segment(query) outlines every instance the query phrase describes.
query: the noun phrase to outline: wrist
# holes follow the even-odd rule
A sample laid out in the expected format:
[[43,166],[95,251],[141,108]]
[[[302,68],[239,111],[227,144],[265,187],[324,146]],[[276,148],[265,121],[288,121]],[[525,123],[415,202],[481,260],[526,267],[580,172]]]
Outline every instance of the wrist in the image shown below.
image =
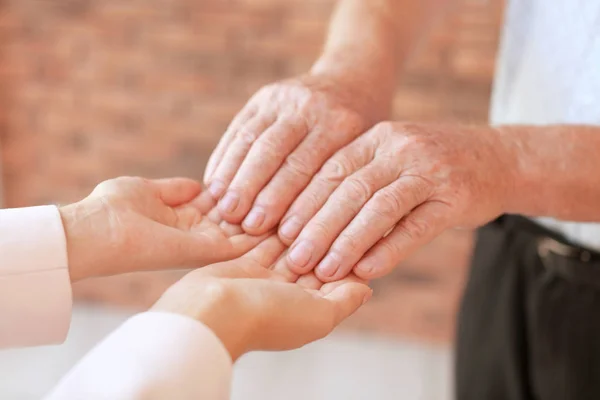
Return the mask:
[[66,206],[60,207],[59,210],[63,224],[67,245],[68,265],[70,277],[72,282],[80,280],[96,275],[97,271],[96,265],[108,256],[105,251],[98,247],[104,247],[102,241],[107,239],[102,233],[97,231],[101,228],[95,221],[95,215],[102,211],[103,206],[91,200],[84,200]]
[[530,197],[531,182],[528,179],[525,164],[523,143],[518,129],[500,126],[492,129],[498,139],[498,148],[505,154],[502,158],[504,161],[503,170],[499,172],[504,175],[497,180],[499,182],[504,182],[501,199],[502,201],[502,212],[508,214],[522,214],[524,211],[521,204],[524,197]]
[[188,282],[184,279],[168,289],[152,308],[153,311],[171,312],[191,318],[207,326],[219,339],[227,350],[234,362],[242,355],[251,348],[250,334],[252,330],[248,313],[244,312],[243,307],[234,289],[226,279],[212,279],[201,282]]
[[310,70],[309,75],[316,78],[324,78],[334,84],[339,89],[352,93],[353,100],[358,103],[360,108],[368,111],[372,124],[385,120],[390,119],[394,90],[395,72],[393,68],[387,73],[385,71],[391,68],[384,68],[385,60],[380,61],[378,66],[370,66],[368,62],[362,63],[345,56],[345,52],[339,55],[325,53],[318,59]]

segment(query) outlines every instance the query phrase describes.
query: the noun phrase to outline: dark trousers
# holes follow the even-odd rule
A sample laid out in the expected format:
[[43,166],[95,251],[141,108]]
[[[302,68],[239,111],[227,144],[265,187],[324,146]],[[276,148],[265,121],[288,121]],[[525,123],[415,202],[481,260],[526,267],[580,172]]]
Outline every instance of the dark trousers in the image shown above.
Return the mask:
[[600,255],[572,245],[563,238],[522,217],[504,216],[479,231],[470,275],[464,295],[459,316],[456,357],[456,400],[557,400],[600,399]]

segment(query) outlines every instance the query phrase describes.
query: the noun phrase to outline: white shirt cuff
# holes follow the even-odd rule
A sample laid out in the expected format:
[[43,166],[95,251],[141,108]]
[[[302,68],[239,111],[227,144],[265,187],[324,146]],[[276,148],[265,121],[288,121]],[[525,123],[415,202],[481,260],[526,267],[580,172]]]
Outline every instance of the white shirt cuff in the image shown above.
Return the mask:
[[72,302],[71,282],[69,277],[66,238],[60,214],[56,206],[35,207],[0,210],[0,348],[60,343],[66,338],[70,325]]

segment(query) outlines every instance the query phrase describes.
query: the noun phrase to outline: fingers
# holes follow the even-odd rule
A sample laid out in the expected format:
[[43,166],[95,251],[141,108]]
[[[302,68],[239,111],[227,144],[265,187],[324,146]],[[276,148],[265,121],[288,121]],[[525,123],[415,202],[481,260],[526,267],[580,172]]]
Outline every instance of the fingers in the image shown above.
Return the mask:
[[[274,123],[276,118],[274,114],[268,114],[266,115],[256,116],[240,126],[233,135],[231,141],[224,152],[222,158],[212,174],[208,183],[208,189],[215,198],[221,197],[229,186],[235,175],[245,158],[252,145],[263,133],[267,129]],[[239,201],[239,197],[235,198],[235,193],[223,197],[218,206],[223,210],[227,211],[236,208]]]
[[[316,274],[319,279],[325,282],[338,280],[346,276],[367,251],[390,231],[403,217],[429,197],[429,186],[419,179],[411,177],[402,177],[382,189],[377,191],[339,235],[335,232],[335,237],[316,236],[319,232],[312,236],[313,240],[325,246],[334,240],[327,254],[315,269]],[[307,226],[305,230],[309,229],[315,219],[318,225],[320,220],[322,225],[331,226],[336,217],[334,206],[329,215],[321,215],[321,211]]]
[[221,221],[218,223],[219,227],[225,235],[228,238],[233,236],[240,235],[245,233],[241,227],[241,226],[233,224],[231,224],[225,221]]
[[268,237],[271,235],[267,234],[259,236],[254,236],[243,233],[238,235],[230,237],[228,240],[231,245],[231,248],[227,255],[221,259],[229,259],[233,258],[238,257],[246,253],[252,249]]
[[[305,121],[297,117],[285,118],[276,122],[265,131],[260,136],[252,145],[235,176],[224,197],[219,203],[219,208],[223,218],[231,222],[239,223],[247,214],[257,195],[275,174],[286,158],[297,146],[308,133],[308,128]],[[246,225],[253,225],[260,226],[265,220],[265,210],[257,207],[246,219]],[[237,198],[236,202],[231,202],[230,198]]]
[[215,207],[208,212],[207,217],[211,222],[220,226],[224,221],[223,221],[217,208]]
[[268,269],[286,248],[275,235],[264,240],[243,256],[239,258],[210,265],[204,268],[199,268],[191,273],[195,277],[204,277],[236,279],[263,279],[284,280]]
[[[344,179],[368,163],[373,159],[376,143],[359,139],[341,150],[327,161],[305,189],[293,203],[283,218],[279,230],[279,235],[285,244],[292,244],[307,223],[322,207],[330,196]],[[296,272],[302,273],[309,269],[302,270],[300,266]]]
[[334,310],[333,315],[333,326],[336,326],[351,315],[361,306],[367,302],[372,297],[372,289],[368,286],[364,284],[355,282],[348,282],[338,286],[322,298],[326,300],[332,305]]
[[[242,111],[235,116],[228,128],[210,157],[205,170],[204,177],[204,181],[205,185],[209,185],[211,181],[213,173],[222,160],[223,156],[232,140],[232,139],[241,126],[247,123],[251,118],[255,116],[256,112],[255,108],[253,106],[247,105]],[[215,194],[214,198],[218,198],[221,194]]]
[[[325,283],[321,286],[319,290],[322,296],[330,293],[337,288],[342,285],[351,282],[359,283],[363,284],[368,285],[368,281],[358,277],[354,273],[350,273],[347,277],[337,281]],[[319,278],[314,277],[317,279]]]
[[284,255],[278,259],[275,263],[271,268],[275,273],[284,278],[286,282],[294,283],[299,279],[300,275],[294,272],[290,269],[286,260],[285,253]]
[[421,246],[431,241],[448,227],[447,221],[448,207],[445,203],[429,201],[419,206],[402,219],[389,235],[382,239],[372,248],[366,254],[353,269],[356,275],[364,279],[371,279],[382,276],[388,273],[401,261]]
[[[293,152],[287,156],[275,174],[258,195],[255,200],[251,212],[244,220],[243,226],[246,231],[253,234],[260,234],[275,227],[293,202],[323,165],[335,152],[355,138],[360,132],[358,125],[351,125],[337,131],[319,126],[315,127]],[[263,216],[260,218],[254,217],[255,212]],[[332,135],[332,130],[336,133]]]
[[275,274],[271,271],[253,263],[248,261],[242,261],[239,259],[226,261],[209,265],[203,268],[197,268],[186,275],[186,280],[192,279],[192,280],[212,278],[237,279],[272,279]]
[[330,292],[325,294],[315,289],[304,289],[295,284],[275,285],[264,286],[262,298],[268,300],[271,305],[266,315],[262,318],[263,324],[260,329],[270,332],[270,340],[258,348],[281,349],[291,349],[324,337],[328,334],[342,321],[353,313],[371,297],[371,290],[367,285],[353,282],[345,282]]
[[[374,193],[394,180],[396,176],[393,169],[376,161],[374,161],[345,179],[329,198],[323,206],[317,213],[306,225],[292,246],[288,258],[291,268],[298,273],[304,273],[313,269],[326,253],[336,238],[360,211],[363,206],[367,203]],[[326,258],[321,261],[319,278],[324,277],[331,278],[347,257],[342,253],[336,252],[330,252]]]
[[[233,259],[241,256],[253,249],[264,240],[270,236],[270,233],[259,236],[254,236],[246,234],[240,231],[239,227],[231,226],[223,226],[217,225],[206,216],[200,222],[193,225],[188,232],[181,232],[185,235],[184,237],[168,236],[169,240],[174,240],[173,246],[180,249],[180,258],[189,263],[190,260],[201,259],[203,265],[215,263]],[[199,265],[192,265],[195,267],[201,266]]]
[[208,191],[204,190],[197,196],[191,201],[189,205],[197,209],[201,213],[204,215],[210,214],[208,213],[215,208],[216,202],[212,196]]
[[257,263],[261,266],[268,269],[274,264],[285,250],[287,248],[276,235],[271,235],[242,257]]
[[164,179],[158,179],[150,181],[156,188],[162,201],[168,206],[172,207],[176,207],[192,200],[201,192],[202,188],[201,184],[194,180],[186,178],[168,178]]
[[317,290],[318,290],[323,286],[323,282],[321,282],[315,275],[313,271],[301,276],[296,280],[296,284],[306,289]]

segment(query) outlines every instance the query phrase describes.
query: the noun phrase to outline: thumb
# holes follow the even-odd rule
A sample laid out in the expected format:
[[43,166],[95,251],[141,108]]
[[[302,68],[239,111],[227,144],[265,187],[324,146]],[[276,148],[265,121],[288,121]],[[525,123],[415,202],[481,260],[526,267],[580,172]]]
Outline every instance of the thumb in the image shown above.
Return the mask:
[[160,179],[152,180],[152,182],[158,190],[161,199],[167,206],[176,207],[191,201],[202,191],[202,185],[198,182],[194,180],[186,178],[168,178],[164,179]]
[[332,303],[335,309],[335,324],[336,326],[355,312],[361,306],[369,300],[372,294],[372,289],[368,286],[366,284],[354,282],[346,282],[348,283],[341,284],[323,297],[325,299]]

